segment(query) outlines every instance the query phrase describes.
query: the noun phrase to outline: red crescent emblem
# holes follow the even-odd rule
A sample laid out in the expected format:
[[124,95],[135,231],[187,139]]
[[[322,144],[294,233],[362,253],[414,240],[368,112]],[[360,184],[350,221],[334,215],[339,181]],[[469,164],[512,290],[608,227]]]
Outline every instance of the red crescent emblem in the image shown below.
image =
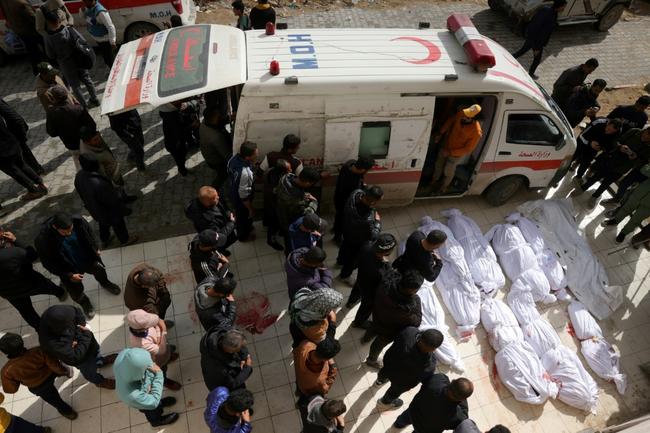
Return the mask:
[[418,37],[408,36],[391,39],[391,41],[402,40],[407,40],[416,42],[422,45],[428,50],[428,56],[422,59],[402,59],[405,61],[414,64],[429,64],[434,62],[440,59],[441,55],[441,50],[432,42]]

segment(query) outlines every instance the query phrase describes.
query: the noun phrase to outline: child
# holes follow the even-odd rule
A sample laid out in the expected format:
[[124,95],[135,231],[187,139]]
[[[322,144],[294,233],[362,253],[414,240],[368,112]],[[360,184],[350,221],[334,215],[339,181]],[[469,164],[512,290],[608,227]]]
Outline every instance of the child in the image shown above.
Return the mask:
[[250,20],[248,16],[245,12],[245,6],[242,0],[237,0],[232,2],[232,7],[234,15],[238,17],[237,24],[236,22],[236,27],[242,30],[246,31],[251,29],[251,25]]
[[316,395],[309,398],[309,403],[305,406],[301,406],[300,410],[303,423],[303,433],[343,433],[344,429],[344,414],[347,409],[345,403],[341,400],[335,400],[327,399],[319,395]]

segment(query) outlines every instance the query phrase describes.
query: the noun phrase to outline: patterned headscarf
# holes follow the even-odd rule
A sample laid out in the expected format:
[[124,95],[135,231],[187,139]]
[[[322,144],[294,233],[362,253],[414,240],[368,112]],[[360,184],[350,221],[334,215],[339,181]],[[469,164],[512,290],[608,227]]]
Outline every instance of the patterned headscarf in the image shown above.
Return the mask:
[[296,294],[293,302],[290,308],[290,315],[292,321],[306,322],[323,319],[334,309],[340,306],[343,300],[343,295],[337,291],[331,288],[321,288],[313,291],[308,288],[302,288]]

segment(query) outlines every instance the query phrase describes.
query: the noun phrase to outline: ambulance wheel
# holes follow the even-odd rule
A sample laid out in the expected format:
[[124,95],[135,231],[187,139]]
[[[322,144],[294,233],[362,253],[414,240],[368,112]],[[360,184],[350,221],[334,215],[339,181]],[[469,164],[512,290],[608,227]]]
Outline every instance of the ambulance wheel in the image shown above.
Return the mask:
[[618,22],[625,8],[622,4],[617,4],[610,8],[600,19],[597,23],[596,27],[598,31],[607,31]]
[[521,176],[511,175],[499,179],[492,183],[483,193],[486,201],[493,206],[499,206],[507,202],[521,187],[525,182],[525,178]]
[[137,22],[128,26],[126,30],[125,29],[124,39],[126,42],[138,39],[150,34],[155,33],[162,30],[153,24],[145,22]]
[[500,5],[498,0],[488,0],[488,5],[492,11],[500,11]]

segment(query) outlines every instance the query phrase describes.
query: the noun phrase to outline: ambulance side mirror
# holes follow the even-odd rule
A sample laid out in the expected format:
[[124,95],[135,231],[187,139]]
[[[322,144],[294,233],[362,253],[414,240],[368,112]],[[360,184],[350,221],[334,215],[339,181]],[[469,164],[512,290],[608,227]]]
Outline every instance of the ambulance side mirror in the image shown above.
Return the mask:
[[567,140],[567,137],[563,134],[561,134],[558,138],[557,142],[556,143],[555,150],[558,151],[562,149],[566,144]]

